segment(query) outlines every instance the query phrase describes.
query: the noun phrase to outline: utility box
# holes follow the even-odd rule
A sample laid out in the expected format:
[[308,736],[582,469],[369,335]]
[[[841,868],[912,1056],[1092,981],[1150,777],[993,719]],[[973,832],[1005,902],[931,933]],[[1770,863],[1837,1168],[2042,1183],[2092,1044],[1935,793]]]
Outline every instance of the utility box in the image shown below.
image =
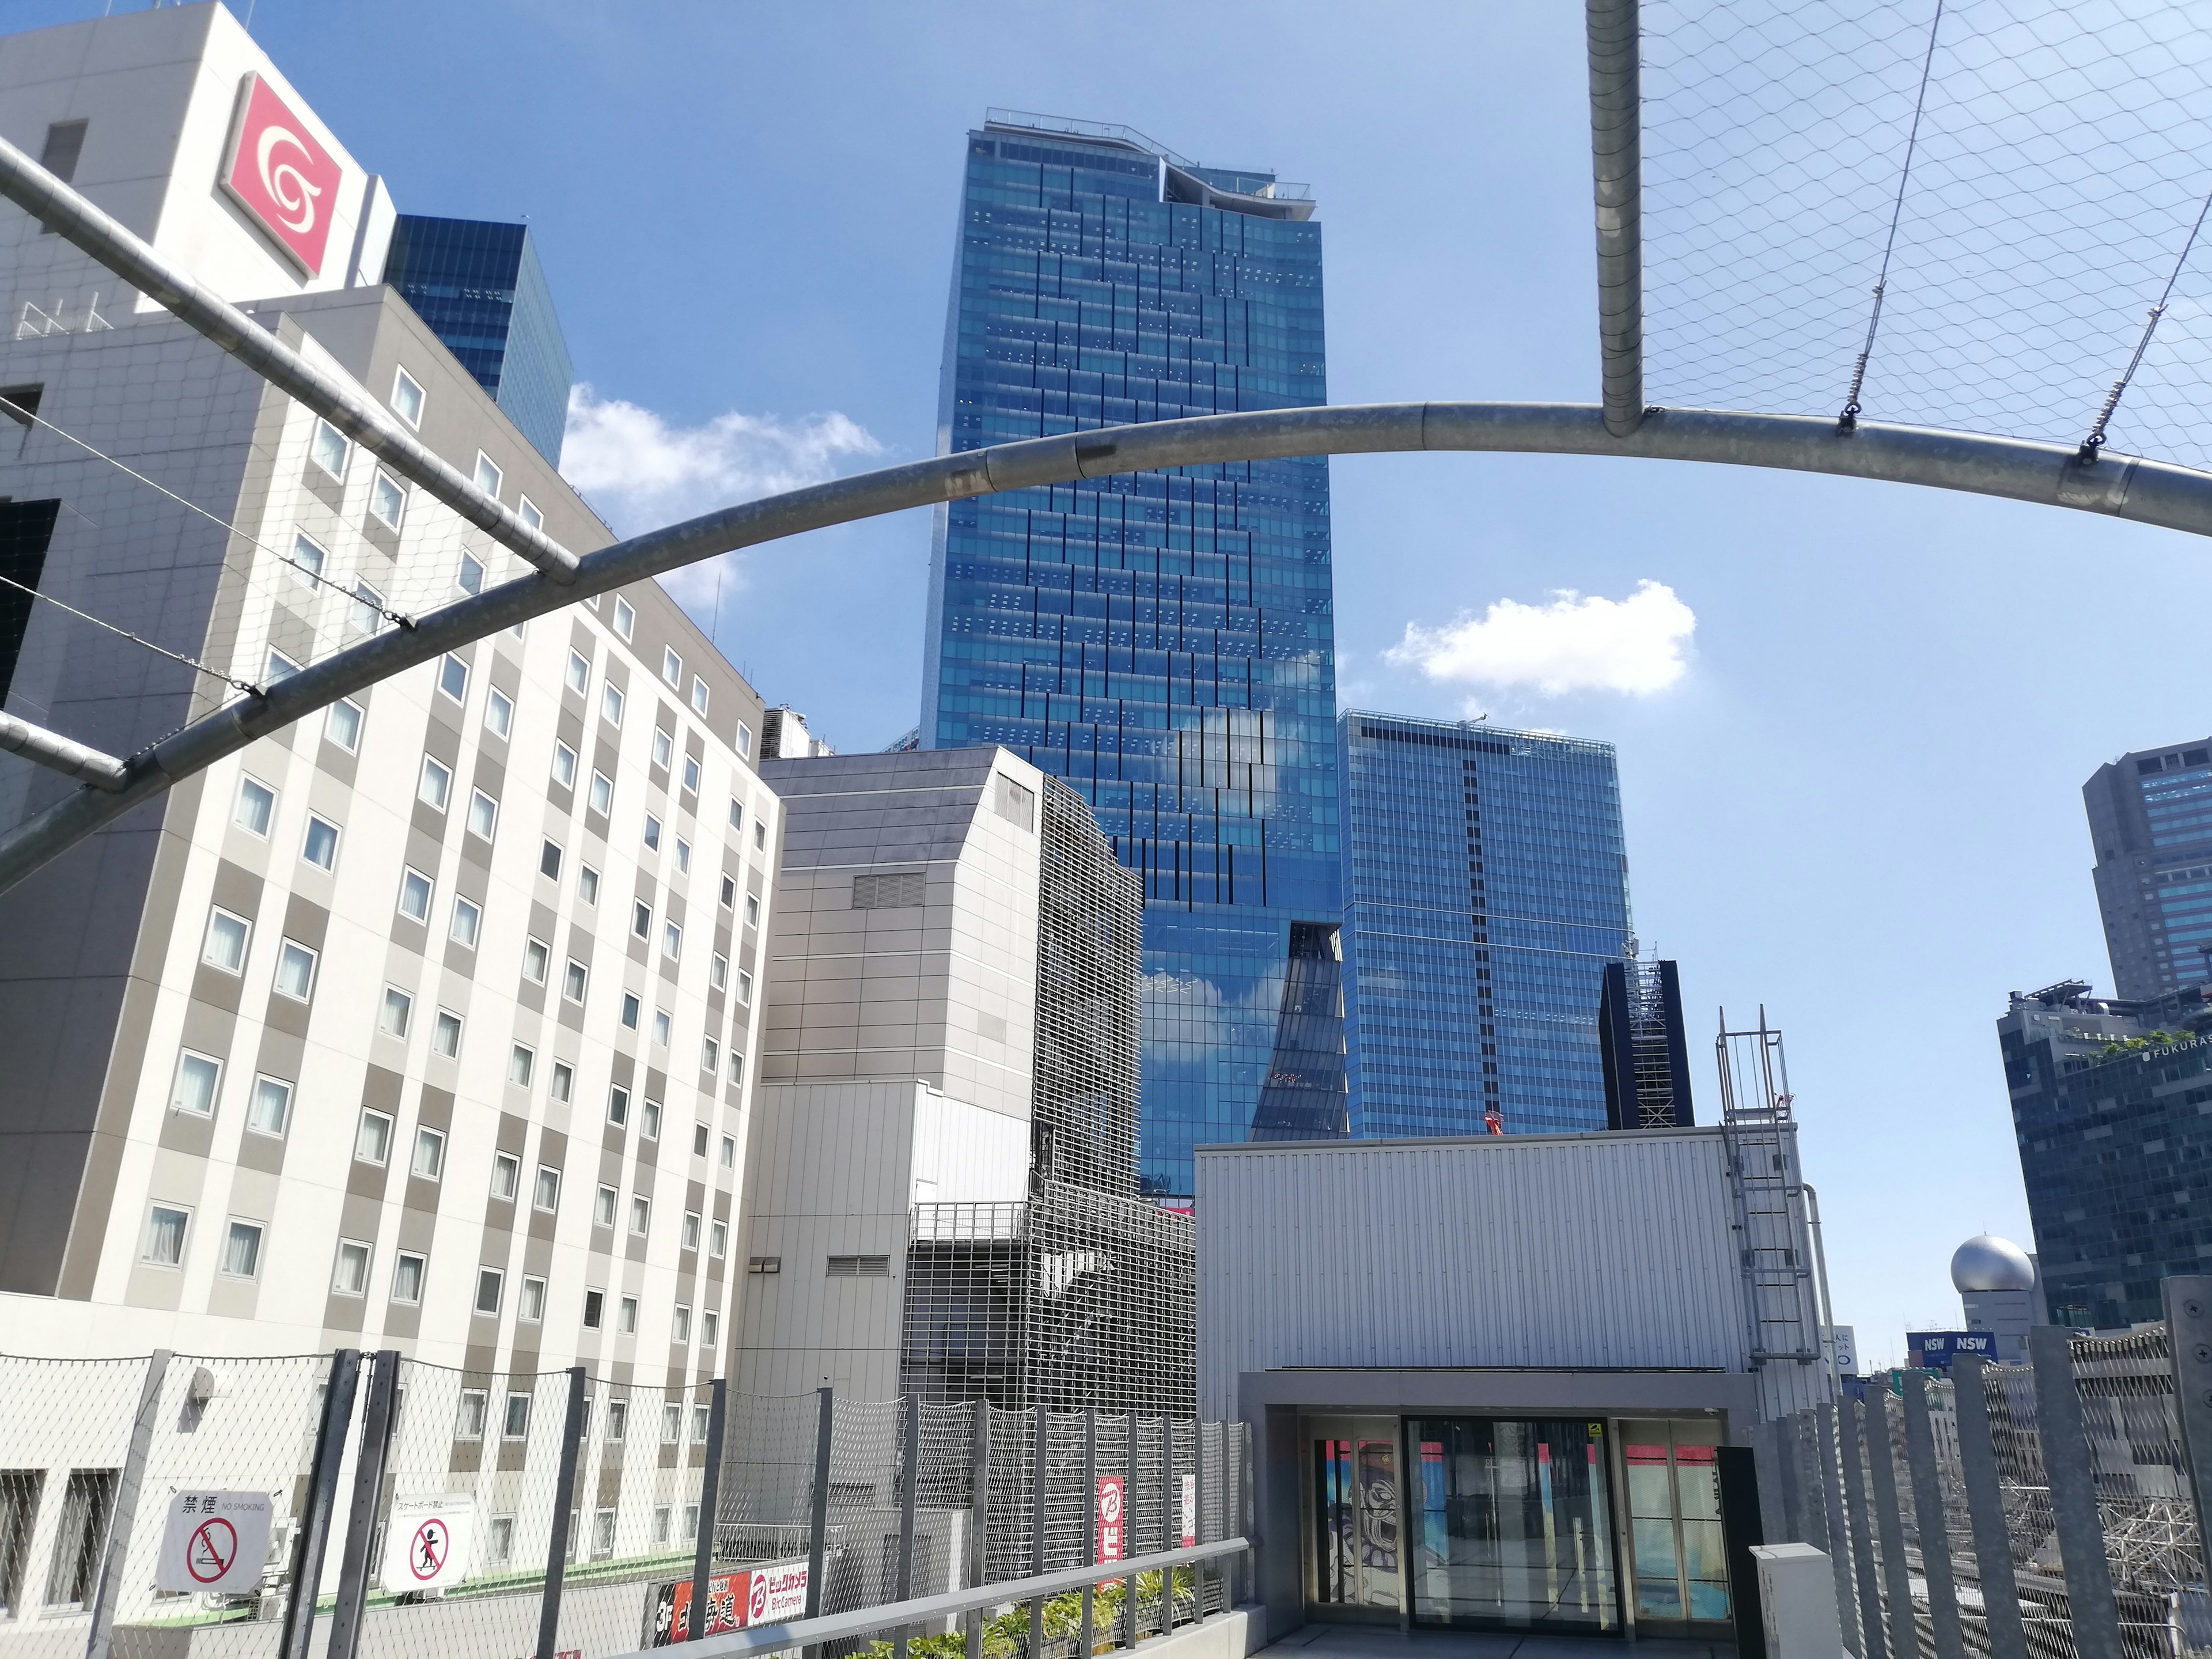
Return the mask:
[[1803,1543],[1754,1546],[1750,1552],[1757,1565],[1767,1659],[1838,1659],[1843,1651],[1833,1569],[1827,1553]]

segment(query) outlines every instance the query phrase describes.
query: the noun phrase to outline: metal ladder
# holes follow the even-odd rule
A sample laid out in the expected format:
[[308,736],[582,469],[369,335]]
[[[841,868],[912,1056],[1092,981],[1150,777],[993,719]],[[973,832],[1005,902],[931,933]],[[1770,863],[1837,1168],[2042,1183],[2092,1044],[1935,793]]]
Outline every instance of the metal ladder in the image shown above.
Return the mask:
[[1775,1361],[1820,1363],[1823,1353],[1791,1105],[1780,1031],[1767,1027],[1763,1006],[1756,1030],[1729,1032],[1723,1012],[1717,1048],[1722,1106],[1720,1125],[1729,1164],[1740,1268],[1746,1291],[1752,1364],[1756,1368]]

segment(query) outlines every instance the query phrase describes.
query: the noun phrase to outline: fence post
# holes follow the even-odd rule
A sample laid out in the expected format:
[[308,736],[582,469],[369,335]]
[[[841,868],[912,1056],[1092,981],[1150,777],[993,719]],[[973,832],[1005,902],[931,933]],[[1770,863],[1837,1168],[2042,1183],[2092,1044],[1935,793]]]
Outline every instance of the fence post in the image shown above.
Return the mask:
[[[1125,1414],[1126,1433],[1121,1471],[1124,1483],[1122,1510],[1122,1559],[1127,1559],[1138,1553],[1134,1522],[1138,1481],[1138,1454],[1139,1416],[1133,1409]],[[1118,1621],[1121,1646],[1133,1649],[1139,1640],[1137,1616],[1138,1593],[1135,1577],[1130,1574],[1121,1581],[1123,1590],[1122,1611]]]
[[[1194,1541],[1206,1542],[1206,1424],[1202,1418],[1194,1418]],[[1207,1616],[1208,1575],[1206,1565],[1201,1561],[1192,1567],[1196,1622],[1202,1624]],[[1401,1540],[1410,1540],[1410,1528],[1401,1526]],[[1411,1492],[1409,1483],[1401,1479],[1401,1493]],[[1407,1558],[1407,1542],[1401,1542],[1401,1562]],[[1401,1630],[1407,1627],[1401,1614]]]
[[581,1366],[568,1368],[562,1435],[558,1458],[553,1517],[549,1540],[535,1659],[555,1659],[570,1536],[586,1401],[586,1372]]
[[[1162,1551],[1172,1550],[1179,1546],[1179,1488],[1176,1475],[1174,1449],[1174,1419],[1164,1412],[1161,1419],[1161,1482]],[[1174,1568],[1161,1569],[1161,1635],[1171,1635],[1175,1628]]]
[[726,1380],[716,1377],[710,1382],[709,1414],[704,1465],[702,1469],[698,1534],[695,1547],[689,1639],[701,1639],[707,1634],[709,1619],[712,1561],[716,1538],[720,1479],[726,1438]]
[[2118,1615],[2096,1501],[2094,1458],[2087,1437],[2072,1363],[2069,1329],[2043,1325],[2031,1329],[2030,1340],[2041,1447],[2060,1546],[2075,1647],[2078,1659],[2121,1659],[2122,1649]]
[[1992,1659],[2027,1659],[2027,1650],[1983,1378],[1984,1361],[1969,1354],[1954,1361],[1954,1408],[1958,1421],[1962,1478],[1966,1490]]
[[805,1617],[818,1617],[823,1610],[828,1520],[828,1504],[834,1431],[834,1389],[826,1384],[817,1390],[817,1429],[813,1487],[811,1500],[809,1565]]
[[1827,1553],[1832,1554],[1828,1529],[1824,1485],[1820,1478],[1817,1413],[1808,1408],[1788,1418],[1790,1443],[1796,1470],[1802,1540]]
[[1817,1409],[1818,1462],[1832,1567],[1836,1583],[1841,1632],[1845,1650],[1856,1656],[1863,1654],[1850,1532],[1844,1504],[1838,1441],[1838,1405],[1833,1401],[1821,1403]]
[[2208,1497],[2212,1497],[2212,1277],[2176,1274],[2160,1283],[2168,1330],[2169,1352],[2184,1456],[2187,1466],[2190,1494],[2201,1540],[2208,1536],[2205,1523]]
[[1860,1628],[1864,1659],[1887,1659],[1886,1638],[1882,1625],[1881,1590],[1861,1458],[1861,1402],[1846,1396],[1838,1402],[1838,1432],[1847,1522],[1859,1598]]
[[294,1552],[290,1587],[278,1652],[281,1659],[307,1659],[320,1577],[328,1542],[329,1527],[357,1383],[361,1352],[342,1347],[332,1353],[315,1449]]
[[[985,1581],[988,1567],[988,1494],[990,1480],[991,1421],[992,1407],[980,1401],[973,1407],[971,1468],[971,1512],[967,1544],[969,1560],[967,1588],[979,1588]],[[984,1611],[972,1608],[963,1617],[964,1652],[972,1659],[982,1659]]]
[[[1095,1408],[1086,1408],[1085,1415],[1085,1471],[1083,1493],[1085,1540],[1082,1557],[1084,1565],[1097,1565],[1098,1506],[1097,1502],[1097,1414]],[[1085,1659],[1095,1651],[1095,1585],[1086,1585],[1082,1592],[1079,1656]]]
[[1966,1659],[1945,1505],[1936,1458],[1927,1395],[1931,1381],[1907,1371],[1903,1381],[1906,1447],[1919,1545],[1929,1594],[1931,1627],[1936,1659]]
[[358,1647],[376,1519],[396,1418],[394,1407],[400,1361],[398,1351],[386,1350],[374,1353],[356,1457],[354,1486],[327,1649],[327,1659],[352,1659]]
[[[1034,1404],[1031,1525],[1030,1572],[1040,1576],[1046,1569],[1046,1518],[1048,1497],[1048,1411],[1042,1403]],[[1043,1642],[1045,1601],[1040,1596],[1030,1601],[1030,1635],[1027,1659],[1041,1659]]]
[[173,1355],[169,1349],[155,1349],[149,1357],[133,1426],[112,1504],[93,1607],[86,1650],[88,1659],[108,1659],[121,1580],[131,1538],[167,1368]]
[[1917,1659],[1919,1644],[1905,1547],[1886,1389],[1865,1405],[1864,1425],[1873,1500],[1881,1546],[1882,1570],[1889,1616],[1891,1648],[1899,1659]]
[[[901,1601],[911,1599],[917,1491],[921,1456],[920,1419],[921,1405],[918,1396],[908,1395],[902,1402],[904,1421],[901,1463],[902,1483],[900,1530],[894,1600]],[[902,1626],[896,1632],[894,1646],[895,1659],[908,1659],[910,1627]]]

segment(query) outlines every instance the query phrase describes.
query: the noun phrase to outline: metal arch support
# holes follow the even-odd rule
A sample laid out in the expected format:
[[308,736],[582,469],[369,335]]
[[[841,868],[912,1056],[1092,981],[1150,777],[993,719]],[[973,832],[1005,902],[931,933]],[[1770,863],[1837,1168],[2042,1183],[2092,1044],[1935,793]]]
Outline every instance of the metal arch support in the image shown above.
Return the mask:
[[1619,439],[1634,434],[1644,417],[1642,337],[1639,24],[1639,0],[1585,0],[1605,429]]
[[129,773],[123,761],[4,713],[0,713],[0,750],[10,751],[103,791],[119,790],[128,780]]
[[323,370],[194,277],[4,139],[0,139],[0,197],[12,201],[221,348],[555,580],[572,580],[577,556],[490,496],[404,429],[343,378]]
[[1014,442],[883,469],[732,507],[585,555],[572,584],[526,575],[427,614],[411,629],[384,632],[216,711],[131,759],[127,781],[112,791],[87,788],[66,798],[0,841],[0,891],[171,784],[352,692],[471,641],[576,601],[721,554],[824,527],[961,498],[1133,471],[1297,457],[1430,450],[1633,457],[1774,468],[1923,485],[2094,512],[2199,535],[2212,535],[2212,473],[2112,454],[2084,468],[2070,447],[1867,422],[1843,435],[1830,419],[1696,410],[1652,410],[1628,438],[1611,436],[1595,405],[1414,402],[1196,417]]

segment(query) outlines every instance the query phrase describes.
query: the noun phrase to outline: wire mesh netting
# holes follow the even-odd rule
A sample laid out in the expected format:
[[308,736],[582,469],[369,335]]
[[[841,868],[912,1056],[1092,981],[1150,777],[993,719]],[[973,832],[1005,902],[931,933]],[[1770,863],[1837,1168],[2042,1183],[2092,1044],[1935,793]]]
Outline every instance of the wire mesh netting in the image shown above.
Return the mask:
[[1862,398],[1869,418],[2081,443],[2138,348],[2151,309],[2174,283],[2157,331],[2110,428],[2117,448],[2201,467],[2211,460],[2212,251],[2196,233],[2212,183],[2212,36],[2188,5],[1965,0],[1937,0],[1652,1],[1643,9],[1646,386],[1652,403],[1834,416],[1842,411],[1882,292]]

